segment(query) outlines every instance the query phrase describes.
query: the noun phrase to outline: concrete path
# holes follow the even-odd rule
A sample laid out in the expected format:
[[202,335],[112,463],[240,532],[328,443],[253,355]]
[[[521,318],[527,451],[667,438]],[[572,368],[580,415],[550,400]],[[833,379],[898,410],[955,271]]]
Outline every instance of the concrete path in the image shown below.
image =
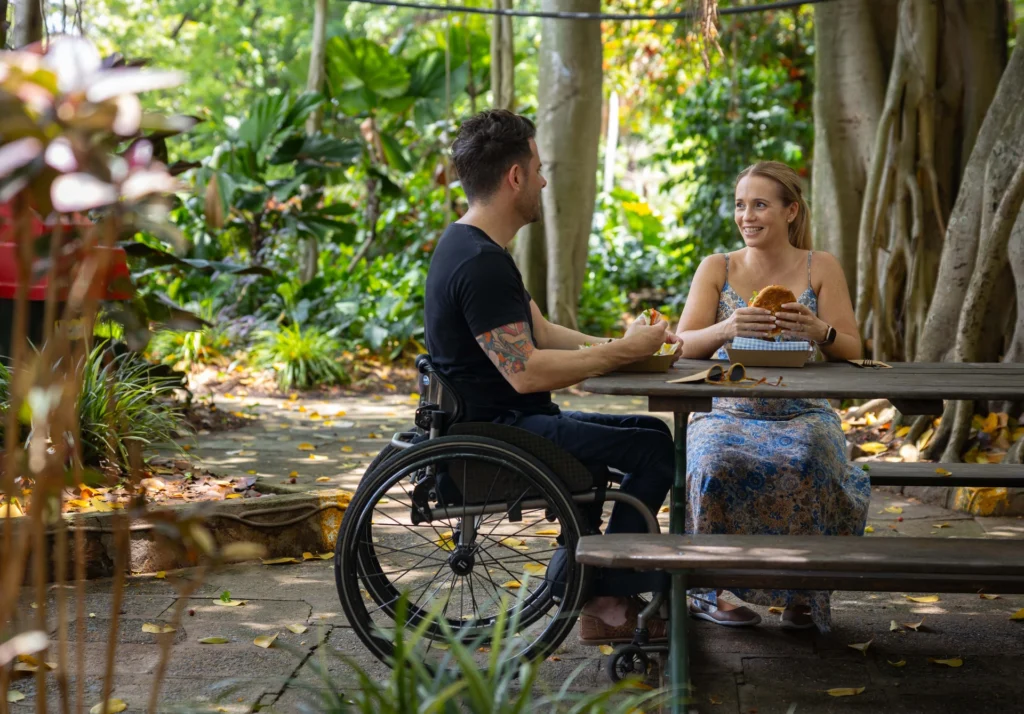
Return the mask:
[[[975,595],[942,595],[933,603],[910,603],[903,593],[838,593],[833,597],[833,632],[788,633],[778,628],[778,616],[760,607],[764,622],[755,629],[735,630],[694,622],[695,712],[750,714],[803,712],[1004,713],[1023,710],[1024,623],[1009,620],[1024,604],[1024,595],[988,600]],[[118,615],[116,662],[113,696],[127,703],[129,712],[144,712],[161,660],[160,635],[143,632],[143,626],[171,622],[176,608],[182,607],[182,621],[172,637],[160,701],[164,710],[190,703],[225,712],[321,712],[325,680],[314,672],[319,661],[326,665],[330,686],[350,693],[357,682],[351,670],[337,658],[346,655],[375,678],[386,678],[388,670],[368,654],[356,637],[339,604],[331,561],[312,560],[286,565],[239,564],[205,576],[194,570],[161,579],[151,576],[130,577]],[[190,453],[217,474],[240,475],[255,469],[262,485],[281,490],[355,487],[363,465],[384,445],[384,437],[410,422],[413,407],[408,395],[388,395],[376,400],[313,401],[217,399],[220,407],[260,416],[239,432],[201,436]],[[1024,538],[1024,519],[976,519],[886,493],[876,493],[870,512],[871,538],[904,536]],[[81,646],[86,664],[85,710],[99,702],[114,605],[111,580],[88,581],[81,642],[73,633],[69,656],[73,664]],[[569,685],[572,690],[591,691],[607,686],[600,652],[580,644],[574,631],[556,657],[542,666],[541,687]],[[624,412],[643,408],[630,400],[559,395],[568,408]],[[10,688],[26,697],[9,708],[14,714],[35,711],[38,694],[33,678],[20,678]],[[27,621],[35,616],[32,591],[24,590],[20,609]],[[49,711],[59,711],[55,678],[48,677]],[[865,687],[863,693],[835,699],[824,690]],[[255,637],[278,636],[267,650],[253,644]],[[928,659],[961,658],[962,666],[951,668]],[[216,604],[223,594],[245,605],[230,607]],[[54,612],[56,592],[48,590],[47,614]],[[922,622],[918,631],[890,624]],[[209,636],[228,640],[222,644],[200,644]],[[870,642],[864,654],[848,645]],[[186,600],[182,594],[186,587],[198,587]],[[57,622],[50,614],[50,629],[56,634]],[[72,634],[79,625],[72,611]],[[884,509],[902,507],[899,515]]]

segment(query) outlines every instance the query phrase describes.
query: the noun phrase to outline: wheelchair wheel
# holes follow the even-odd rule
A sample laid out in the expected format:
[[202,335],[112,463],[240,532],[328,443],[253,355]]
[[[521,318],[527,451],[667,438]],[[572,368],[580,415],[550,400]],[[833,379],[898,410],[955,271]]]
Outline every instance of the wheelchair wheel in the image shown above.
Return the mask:
[[[370,651],[385,662],[394,654],[394,628],[419,629],[423,636],[413,644],[429,662],[444,657],[445,629],[477,647],[489,642],[500,617],[508,630],[502,646],[502,659],[543,657],[555,650],[572,629],[584,599],[589,571],[572,557],[585,524],[570,495],[555,474],[528,453],[497,440],[471,436],[451,436],[430,440],[385,458],[367,474],[346,510],[336,546],[335,575],[342,606],[353,629]],[[557,599],[545,577],[552,555],[562,547],[567,555]],[[399,601],[404,592],[408,600],[404,620],[399,621]],[[477,654],[483,667],[490,654]]]

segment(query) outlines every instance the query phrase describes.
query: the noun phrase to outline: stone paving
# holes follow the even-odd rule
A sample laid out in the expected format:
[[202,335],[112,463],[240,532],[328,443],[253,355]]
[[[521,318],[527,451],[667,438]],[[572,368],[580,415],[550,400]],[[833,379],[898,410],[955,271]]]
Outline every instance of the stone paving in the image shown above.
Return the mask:
[[[985,600],[976,595],[940,595],[937,603],[908,602],[905,593],[837,593],[833,596],[833,632],[785,632],[778,627],[778,616],[760,608],[764,621],[758,628],[734,630],[694,621],[693,665],[696,696],[692,711],[737,714],[840,712],[958,713],[1024,711],[1024,623],[1009,620],[1024,604],[1024,594]],[[313,670],[322,657],[332,685],[343,692],[357,683],[352,672],[336,655],[349,656],[375,678],[386,678],[388,670],[368,654],[355,635],[340,606],[331,562],[313,560],[287,565],[238,564],[207,575],[185,603],[179,590],[200,576],[193,570],[159,579],[151,575],[131,576],[120,607],[113,695],[127,703],[129,712],[145,711],[161,658],[160,636],[142,631],[143,625],[170,622],[176,607],[183,607],[183,620],[173,636],[160,700],[162,712],[184,704],[223,712],[317,712],[325,709],[316,697],[326,684]],[[407,394],[331,402],[218,398],[219,407],[260,416],[240,431],[200,436],[190,454],[216,473],[239,475],[254,469],[264,490],[354,488],[362,466],[384,445],[384,438],[410,421],[413,405]],[[876,493],[870,510],[871,538],[904,536],[1024,538],[1024,519],[976,519],[892,494]],[[110,580],[88,581],[82,642],[72,636],[68,660],[73,663],[81,646],[86,664],[85,711],[100,700],[114,602]],[[579,643],[574,631],[565,642],[556,660],[543,663],[541,685],[560,686],[569,679],[574,690],[594,690],[607,686],[601,653]],[[640,410],[634,400],[563,395],[558,398],[570,408],[609,411]],[[26,697],[9,708],[12,713],[36,711],[38,695],[34,678],[21,678],[10,687]],[[833,699],[824,691],[835,687],[865,688],[859,695]],[[59,710],[55,677],[48,677],[49,711]],[[32,591],[21,593],[23,617],[34,618]],[[215,603],[225,591],[245,605],[229,608]],[[914,623],[925,621],[918,630],[891,631],[890,623]],[[928,659],[961,658],[963,665],[952,669]],[[278,635],[271,648],[254,646],[256,637]],[[200,644],[207,637],[225,637],[226,644]],[[47,613],[53,613],[55,592],[48,590]],[[872,641],[864,654],[848,645]],[[904,508],[900,515],[883,510],[890,505]],[[57,621],[49,614],[51,632],[56,632]],[[308,628],[299,635],[289,625]],[[71,632],[78,627],[72,611]]]

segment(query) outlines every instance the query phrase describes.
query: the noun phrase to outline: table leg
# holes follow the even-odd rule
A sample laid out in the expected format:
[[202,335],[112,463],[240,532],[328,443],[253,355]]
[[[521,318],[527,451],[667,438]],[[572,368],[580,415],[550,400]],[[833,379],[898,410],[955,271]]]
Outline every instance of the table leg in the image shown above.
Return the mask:
[[[684,714],[690,695],[690,684],[688,641],[688,616],[686,604],[686,576],[682,573],[672,573],[671,578],[670,601],[670,687],[672,692],[671,705],[671,714]],[[681,534],[685,532],[686,494],[686,434],[689,414],[676,412],[674,416],[675,474],[670,503],[670,534]]]

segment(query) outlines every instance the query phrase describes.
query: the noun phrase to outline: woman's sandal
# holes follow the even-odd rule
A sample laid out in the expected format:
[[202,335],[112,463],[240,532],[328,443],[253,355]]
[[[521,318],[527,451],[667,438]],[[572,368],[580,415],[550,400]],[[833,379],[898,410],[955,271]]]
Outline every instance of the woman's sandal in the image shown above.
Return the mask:
[[[628,643],[633,641],[637,624],[637,618],[645,603],[638,598],[630,598],[626,608],[626,621],[620,626],[611,626],[594,616],[581,614],[579,619],[580,625],[579,639],[582,644],[597,645],[615,643]],[[647,620],[647,626],[650,642],[661,641],[668,641],[667,621],[655,615]]]
[[780,617],[780,625],[782,629],[797,630],[803,630],[815,627],[815,624],[809,613],[805,613],[792,608],[786,608],[782,613]]
[[703,600],[696,599],[689,605],[689,612],[692,617],[709,621],[719,625],[730,627],[739,627],[754,626],[760,623],[762,619],[760,615],[746,607],[740,607],[730,610],[723,610]]

